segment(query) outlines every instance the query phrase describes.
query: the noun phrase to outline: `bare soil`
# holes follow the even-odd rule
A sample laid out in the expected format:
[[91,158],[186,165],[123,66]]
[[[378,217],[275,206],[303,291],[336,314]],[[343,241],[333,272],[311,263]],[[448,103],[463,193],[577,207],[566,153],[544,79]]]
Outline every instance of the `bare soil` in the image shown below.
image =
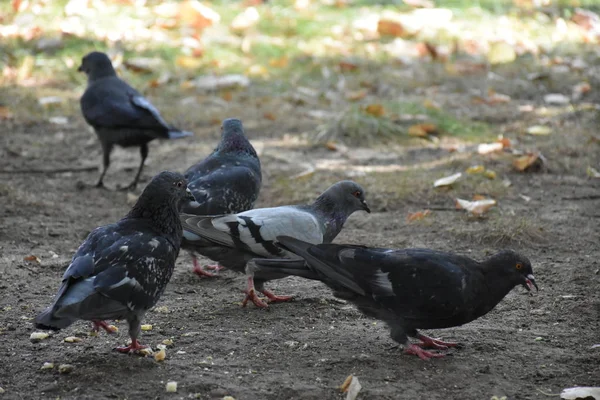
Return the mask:
[[[542,399],[571,386],[600,385],[600,348],[591,346],[600,343],[600,183],[585,176],[586,163],[599,161],[599,143],[587,141],[596,132],[594,122],[564,118],[559,132],[548,138],[521,140],[541,150],[549,161],[547,170],[530,173],[514,172],[506,159],[486,159],[511,186],[498,196],[499,206],[485,218],[472,218],[453,209],[453,192],[414,190],[420,197],[410,196],[412,179],[404,180],[408,194],[387,202],[395,188],[385,194],[377,193],[374,175],[356,173],[357,165],[395,164],[408,166],[445,157],[451,153],[430,148],[388,149],[393,159],[357,157],[368,149],[349,149],[346,155],[324,149],[313,150],[302,146],[283,146],[277,133],[290,132],[300,116],[275,123],[258,117],[260,110],[240,111],[238,115],[247,122],[249,135],[261,152],[266,179],[259,206],[281,204],[293,198],[309,200],[339,177],[350,176],[364,184],[374,213],[353,215],[336,241],[395,247],[427,247],[460,252],[480,259],[502,247],[512,247],[526,254],[532,261],[540,290],[532,297],[517,287],[489,315],[459,328],[428,332],[433,336],[464,343],[464,348],[449,351],[447,357],[426,362],[402,353],[383,323],[364,317],[351,306],[332,297],[328,289],[317,282],[291,278],[268,284],[276,293],[295,294],[295,301],[272,305],[268,311],[240,306],[245,277],[225,270],[218,279],[201,279],[191,273],[190,257],[182,252],[167,290],[154,311],[148,312],[145,323],[152,324],[154,329],[142,333],[141,342],[155,347],[166,339],[173,339],[165,361],[119,354],[111,350],[128,339],[125,323],[117,323],[119,334],[88,337],[89,325],[82,321],[37,343],[31,342],[32,318],[50,303],[70,257],[91,228],[119,219],[130,208],[131,194],[83,187],[81,183],[95,183],[97,170],[40,174],[31,170],[98,166],[101,149],[81,118],[75,117],[69,125],[53,125],[33,117],[30,121],[0,120],[1,139],[0,176],[0,383],[2,399],[74,399],[221,398],[228,394],[238,399],[344,399],[338,387],[350,373],[356,375],[363,386],[360,399],[485,399],[506,396],[510,399]],[[152,143],[143,180],[164,169],[181,170],[207,154],[216,141],[218,129],[204,125],[196,129],[196,140]],[[330,159],[347,166],[329,176],[324,171],[316,181],[299,179],[288,184],[292,189],[297,182],[301,194],[286,192],[277,182],[304,169],[302,165]],[[105,183],[113,186],[131,181],[139,159],[137,150],[116,151]],[[428,187],[437,178],[478,163],[477,159],[451,162],[423,170]],[[501,128],[515,123],[508,111],[477,106],[482,119],[487,115]],[[406,223],[407,213],[431,207],[434,213],[421,221]],[[165,393],[167,381],[178,381],[177,394]],[[74,368],[70,374],[58,374],[58,364],[71,364]],[[79,343],[64,343],[63,338],[74,335],[83,338]],[[39,256],[41,263],[23,261],[29,255]],[[54,362],[55,369],[41,370],[44,362]]]

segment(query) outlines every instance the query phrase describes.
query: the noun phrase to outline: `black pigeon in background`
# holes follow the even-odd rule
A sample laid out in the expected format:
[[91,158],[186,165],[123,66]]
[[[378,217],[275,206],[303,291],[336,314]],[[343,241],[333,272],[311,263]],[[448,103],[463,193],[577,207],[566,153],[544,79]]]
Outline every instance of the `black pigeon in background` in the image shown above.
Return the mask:
[[[323,244],[315,245],[290,237],[277,237],[279,246],[303,258],[303,260],[254,260],[252,268],[256,277],[279,277],[291,275],[320,280],[333,289],[335,296],[352,302],[366,315],[386,322],[390,328],[392,339],[404,346],[406,354],[413,354],[425,360],[434,357],[440,357],[444,355],[427,351],[423,348],[446,349],[457,345],[428,337],[418,332],[417,329],[435,329],[459,326],[472,321],[488,313],[517,285],[523,285],[526,289],[537,288],[530,262],[527,258],[513,251],[504,250],[481,262],[459,255],[426,249],[405,249],[399,250],[339,244]],[[410,344],[408,336],[419,339],[420,343]]]
[[117,223],[100,227],[92,231],[76,252],[62,279],[62,283],[52,305],[35,318],[36,328],[57,330],[67,327],[78,319],[91,320],[96,331],[101,327],[111,333],[111,329],[103,320],[108,319],[124,319],[128,321],[131,345],[115,349],[121,352],[132,352],[144,348],[137,342],[144,314],[158,301],[171,277],[179,251],[182,234],[179,211],[183,203],[194,200],[183,175],[166,171],[155,176],[142,193],[131,211]]
[[82,58],[82,63],[78,70],[84,72],[88,78],[88,86],[80,100],[81,109],[85,119],[94,129],[101,143],[103,152],[103,170],[97,183],[96,187],[102,187],[104,176],[110,164],[110,156],[113,146],[118,145],[124,147],[140,146],[141,162],[133,182],[123,189],[135,188],[140,177],[148,151],[148,143],[155,139],[175,139],[193,135],[193,133],[182,131],[169,125],[164,121],[155,107],[137,91],[117,76],[110,60],[106,54],[99,52],[91,52]]
[[[196,203],[191,203],[182,209],[183,213],[198,215],[219,215],[237,213],[252,209],[260,191],[262,182],[261,167],[257,153],[245,135],[242,123],[239,119],[225,119],[221,127],[221,141],[211,154],[203,160],[189,168],[184,174],[189,183],[189,187],[196,199]],[[195,249],[199,244],[184,238],[182,242],[182,248],[190,251],[194,265],[194,272],[200,276],[214,277],[214,275],[206,271],[198,264]],[[219,269],[218,265],[207,268]]]
[[[371,211],[367,205],[363,188],[353,181],[340,181],[327,189],[310,205],[285,206],[270,208],[253,209],[242,213],[223,216],[198,216],[182,213],[181,217],[185,240],[195,244],[196,251],[228,268],[242,273],[246,272],[246,264],[254,258],[285,258],[293,255],[276,246],[274,242],[277,236],[283,235],[292,236],[313,243],[329,243],[338,235],[348,217],[358,210]],[[250,274],[248,278],[247,296],[243,302],[244,306],[250,299],[257,307],[268,307],[256,294],[255,289],[261,292],[273,302],[290,300],[291,296],[277,296],[263,287],[265,282],[270,279],[256,279]]]

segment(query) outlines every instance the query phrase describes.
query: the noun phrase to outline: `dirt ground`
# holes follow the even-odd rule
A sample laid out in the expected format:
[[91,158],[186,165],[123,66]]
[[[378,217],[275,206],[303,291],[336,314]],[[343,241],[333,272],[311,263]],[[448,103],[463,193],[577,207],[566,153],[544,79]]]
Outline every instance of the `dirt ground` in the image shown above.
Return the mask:
[[[557,134],[539,138],[519,137],[522,143],[542,151],[548,161],[547,170],[529,173],[515,172],[506,158],[476,156],[462,160],[440,146],[392,147],[378,151],[350,147],[345,153],[307,147],[280,137],[305,121],[298,115],[275,122],[257,118],[264,110],[238,108],[228,110],[245,121],[249,135],[261,153],[265,180],[259,207],[301,199],[307,202],[339,177],[350,177],[365,185],[373,214],[354,214],[336,241],[395,247],[426,247],[461,252],[479,259],[502,247],[513,247],[531,258],[540,291],[529,297],[521,287],[515,289],[488,315],[462,327],[430,332],[433,336],[464,343],[464,348],[450,351],[447,357],[426,362],[402,353],[383,324],[364,317],[350,305],[335,299],[320,283],[291,278],[268,284],[277,293],[296,295],[293,302],[272,305],[269,311],[240,307],[245,277],[226,270],[217,279],[200,279],[191,273],[191,258],[182,252],[173,277],[157,308],[145,316],[154,329],[142,333],[141,342],[155,347],[166,339],[173,339],[165,361],[118,354],[110,349],[127,342],[127,331],[122,322],[117,336],[88,337],[88,323],[80,322],[37,343],[31,342],[32,318],[51,301],[70,256],[93,227],[115,221],[127,212],[132,197],[126,193],[84,188],[78,182],[95,183],[97,170],[39,174],[39,169],[95,167],[100,163],[100,147],[79,115],[68,125],[54,125],[34,116],[27,120],[0,120],[2,146],[0,161],[0,386],[5,390],[0,399],[71,399],[222,398],[228,394],[237,399],[342,399],[338,387],[350,373],[357,376],[363,387],[359,399],[488,399],[494,396],[521,399],[548,399],[567,387],[600,385],[600,341],[600,181],[585,176],[586,165],[599,162],[599,143],[587,140],[598,130],[593,118],[559,117]],[[453,208],[455,193],[430,189],[432,181],[482,161],[499,173],[497,180],[512,183],[488,188],[497,194],[499,205],[485,218],[471,218]],[[152,144],[143,182],[162,169],[182,170],[207,154],[216,142],[219,128],[200,122],[194,140]],[[471,111],[499,131],[509,131],[517,120],[527,125],[527,116],[514,114],[515,103],[505,107],[473,106]],[[114,186],[131,180],[138,162],[137,150],[117,151],[105,183]],[[383,165],[409,166],[444,159],[416,175],[397,169],[383,186],[375,173],[361,172],[360,166]],[[320,171],[315,178],[288,179],[316,162],[340,167],[335,171]],[[430,208],[433,214],[418,222],[407,223],[407,213]],[[177,394],[164,393],[167,381],[178,381]],[[70,374],[58,374],[58,364],[71,364],[74,368]],[[66,336],[80,336],[79,343],[64,343]],[[23,261],[30,254],[39,257],[40,263]],[[55,369],[41,370],[44,362],[54,362]],[[457,103],[448,95],[447,108]],[[400,189],[408,193],[394,197]]]

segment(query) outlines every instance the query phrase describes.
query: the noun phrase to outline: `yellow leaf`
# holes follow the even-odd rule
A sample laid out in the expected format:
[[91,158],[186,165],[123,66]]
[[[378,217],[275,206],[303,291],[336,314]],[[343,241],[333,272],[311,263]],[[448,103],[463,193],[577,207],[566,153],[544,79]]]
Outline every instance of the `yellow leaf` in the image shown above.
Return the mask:
[[594,178],[600,178],[600,172],[594,168],[590,166],[588,166],[586,172],[589,177]]
[[333,142],[331,141],[329,141],[325,143],[325,146],[328,150],[333,151],[337,151],[338,149],[337,145]]
[[486,170],[484,173],[484,176],[491,180],[495,179],[496,178],[496,174],[495,172],[490,170]]
[[185,56],[178,56],[176,59],[176,65],[183,68],[190,69],[196,69],[200,68],[203,64],[203,61],[200,59],[195,57]]
[[250,76],[259,76],[265,78],[269,75],[267,70],[264,66],[256,64],[251,66],[246,70],[246,74]]
[[365,109],[366,113],[374,116],[379,117],[383,116],[385,114],[385,110],[384,107],[380,104],[369,104]]
[[432,100],[427,99],[423,101],[423,106],[428,109],[434,109],[436,110],[440,109],[440,106]]
[[509,63],[515,61],[517,55],[513,47],[509,44],[505,42],[498,42],[491,44],[487,57],[489,62],[492,64],[498,64]]
[[513,165],[515,169],[522,172],[530,168],[538,162],[539,158],[539,154],[537,153],[530,153],[517,158],[513,161]]
[[536,126],[532,126],[527,129],[527,133],[531,135],[549,135],[552,131],[550,127],[539,125],[534,125]]
[[285,57],[271,59],[269,60],[269,64],[271,67],[280,68],[284,68],[288,66],[289,62],[289,61],[288,57],[284,56]]
[[468,174],[477,174],[482,173],[485,171],[485,167],[481,165],[476,165],[468,167],[465,172]]

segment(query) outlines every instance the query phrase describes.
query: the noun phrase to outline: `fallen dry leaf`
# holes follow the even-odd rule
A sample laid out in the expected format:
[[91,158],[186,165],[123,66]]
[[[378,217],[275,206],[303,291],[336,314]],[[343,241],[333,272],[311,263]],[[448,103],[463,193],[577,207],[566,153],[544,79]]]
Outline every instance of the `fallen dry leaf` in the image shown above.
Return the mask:
[[500,42],[496,42],[491,44],[487,55],[487,58],[490,64],[498,64],[509,63],[515,61],[517,55],[515,50],[512,45],[506,42],[502,41]]
[[571,388],[567,388],[562,391],[560,395],[561,399],[569,400],[584,399],[600,399],[600,387],[573,387]]
[[341,60],[338,65],[340,69],[341,72],[347,72],[354,71],[358,69],[358,65],[355,63],[351,61],[347,60]]
[[503,137],[499,137],[496,142],[502,144],[503,148],[511,148],[512,145],[510,139]]
[[496,172],[495,172],[491,170],[486,170],[483,174],[485,177],[491,180],[495,179],[497,175]]
[[379,19],[377,27],[377,31],[380,35],[385,36],[404,37],[408,35],[407,31],[404,27],[399,21],[395,21],[388,19]]
[[385,114],[385,110],[382,104],[371,104],[365,107],[365,111],[366,113],[374,116],[379,117],[383,116]]
[[284,68],[288,66],[289,62],[289,60],[287,56],[283,56],[285,57],[278,58],[274,58],[269,60],[269,66],[276,68]]
[[463,60],[459,60],[454,62],[449,62],[445,64],[445,69],[448,74],[453,75],[466,75],[479,73],[484,72],[487,68],[487,64],[479,62]]
[[45,332],[32,332],[30,335],[30,340],[35,341],[39,341],[45,339],[49,337],[49,334]]
[[533,135],[542,136],[549,135],[552,131],[550,127],[541,125],[536,125],[528,128],[527,131],[528,134]]
[[574,100],[579,100],[585,94],[591,91],[591,85],[587,82],[581,82],[573,87],[572,90],[572,96]]
[[325,146],[328,150],[333,151],[337,151],[338,149],[338,147],[335,142],[329,141],[325,143]]
[[200,58],[188,56],[178,56],[175,62],[178,67],[180,67],[188,69],[196,69],[200,68],[203,64],[203,62]]
[[178,16],[181,22],[194,28],[198,31],[201,31],[208,27],[220,22],[220,15],[212,9],[196,0],[188,0],[181,3],[180,4]]
[[221,98],[226,101],[228,102],[232,100],[233,98],[233,93],[230,91],[225,91],[225,92],[221,94]]
[[247,8],[242,12],[236,16],[230,24],[230,28],[233,32],[240,33],[249,29],[256,25],[260,19],[260,15],[257,9],[251,6]]
[[347,393],[345,400],[355,400],[359,393],[362,388],[361,384],[355,376],[351,375],[344,381],[344,384],[340,388],[342,392]]
[[427,137],[428,135],[437,133],[437,129],[438,129],[436,125],[431,123],[421,123],[423,124],[418,124],[410,126],[407,133],[411,136],[420,137]]
[[275,115],[273,113],[269,112],[265,112],[263,115],[263,117],[272,121],[275,121],[277,119]]
[[442,178],[439,179],[434,182],[434,187],[438,187],[449,186],[457,182],[462,175],[460,172],[455,174]]
[[456,201],[456,209],[463,209],[476,216],[480,216],[484,214],[488,210],[492,207],[498,203],[492,199],[487,199],[472,201],[465,200],[457,198]]
[[587,175],[591,178],[600,178],[600,172],[594,168],[590,166],[588,166],[586,170]]
[[11,118],[13,114],[12,113],[8,107],[4,106],[0,106],[0,119],[7,119]]
[[485,167],[482,165],[475,165],[467,168],[465,172],[468,174],[477,174],[482,173],[485,171]]
[[165,349],[161,349],[160,351],[154,354],[154,357],[155,361],[159,362],[164,361],[166,357],[166,353]]
[[360,89],[360,90],[349,92],[346,95],[346,99],[350,101],[357,101],[362,99],[367,96],[367,94],[370,92],[366,89]]
[[269,73],[267,69],[263,66],[258,64],[253,64],[255,65],[252,65],[246,69],[246,73],[248,76],[261,77],[265,78],[269,76]]
[[549,104],[558,105],[565,105],[570,103],[570,98],[562,94],[554,93],[552,94],[548,94],[544,96],[544,101]]
[[432,100],[429,99],[425,99],[423,102],[423,106],[428,109],[433,109],[437,110],[441,108],[440,107],[437,103]]
[[541,166],[542,162],[540,158],[540,153],[529,153],[525,155],[519,157],[513,161],[513,167],[519,171],[523,172],[527,170],[533,169],[537,166]]
[[229,88],[238,87],[246,87],[250,85],[250,80],[246,77],[242,75],[233,75],[215,76],[210,75],[206,76],[202,76],[197,78],[193,81],[193,87],[204,90],[212,90]]
[[37,256],[33,255],[30,255],[23,258],[24,261],[33,262],[34,262],[40,265],[41,261]]
[[501,142],[496,142],[492,143],[483,143],[478,145],[478,153],[483,155],[503,150],[504,146],[505,145]]
[[424,210],[408,214],[408,215],[406,219],[407,223],[415,221],[420,220],[431,214],[431,210],[427,209],[425,210]]

